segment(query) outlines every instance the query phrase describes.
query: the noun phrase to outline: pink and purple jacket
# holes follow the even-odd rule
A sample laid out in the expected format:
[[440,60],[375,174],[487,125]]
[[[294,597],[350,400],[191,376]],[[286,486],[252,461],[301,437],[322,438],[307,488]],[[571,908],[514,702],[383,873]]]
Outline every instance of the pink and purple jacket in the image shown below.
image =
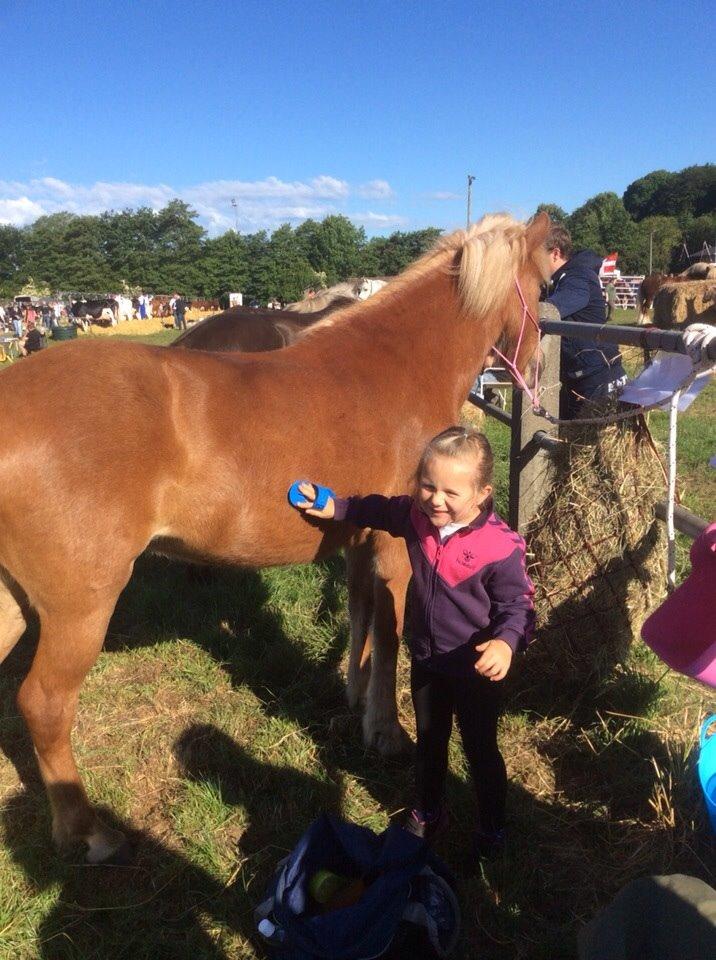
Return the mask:
[[348,521],[358,526],[387,531],[393,536],[405,538],[413,573],[410,609],[410,650],[415,658],[445,672],[461,671],[476,661],[475,645],[491,638],[503,638],[515,652],[524,649],[532,637],[534,622],[533,586],[525,570],[525,545],[522,538],[494,513],[490,502],[477,518],[442,541],[437,529],[409,496],[391,497],[371,495],[335,500],[335,519]]

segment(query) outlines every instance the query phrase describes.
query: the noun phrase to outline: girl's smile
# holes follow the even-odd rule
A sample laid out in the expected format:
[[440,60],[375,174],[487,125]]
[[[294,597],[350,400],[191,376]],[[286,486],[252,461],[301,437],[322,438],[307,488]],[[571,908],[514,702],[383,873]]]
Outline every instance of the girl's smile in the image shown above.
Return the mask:
[[439,528],[455,523],[467,524],[478,515],[484,502],[492,494],[492,487],[488,485],[476,489],[475,465],[471,458],[465,459],[436,455],[427,460],[420,475],[416,500],[419,506],[434,526]]

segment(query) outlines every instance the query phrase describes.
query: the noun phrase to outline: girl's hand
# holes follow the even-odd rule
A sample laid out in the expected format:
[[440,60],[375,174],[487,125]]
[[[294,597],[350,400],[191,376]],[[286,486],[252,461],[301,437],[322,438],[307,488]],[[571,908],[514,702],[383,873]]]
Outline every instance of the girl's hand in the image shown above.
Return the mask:
[[315,510],[312,506],[316,498],[316,494],[315,489],[312,483],[307,481],[299,484],[299,491],[305,499],[305,502],[296,504],[298,509],[312,516],[325,519],[333,519],[335,512],[335,504],[333,498],[329,497],[325,505],[322,510]]
[[500,681],[505,677],[510,667],[513,654],[512,649],[506,641],[500,638],[494,638],[476,646],[475,650],[482,653],[474,668],[478,673],[492,681]]

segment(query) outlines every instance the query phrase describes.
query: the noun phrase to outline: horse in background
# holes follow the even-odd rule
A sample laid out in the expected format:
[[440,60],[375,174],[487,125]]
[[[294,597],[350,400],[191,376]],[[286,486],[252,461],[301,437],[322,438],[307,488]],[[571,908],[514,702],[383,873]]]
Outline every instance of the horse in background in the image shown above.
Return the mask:
[[716,265],[708,263],[695,263],[679,274],[666,274],[655,272],[646,276],[640,285],[637,296],[638,318],[638,325],[647,325],[651,322],[649,316],[649,311],[653,309],[654,299],[658,290],[666,283],[679,283],[697,280],[711,280],[716,279]]
[[200,321],[182,333],[170,346],[210,351],[240,351],[252,353],[280,349],[294,342],[307,329],[329,315],[354,303],[355,299],[338,296],[319,312],[303,314],[284,310],[253,308],[236,306]]
[[323,290],[318,291],[315,295],[308,295],[301,300],[287,304],[284,308],[285,311],[301,313],[316,313],[322,311],[338,298],[353,301],[360,299],[361,284],[359,282],[345,281]]
[[388,280],[376,278],[364,278],[359,281],[359,288],[358,299],[366,299],[376,293],[385,286]]
[[[287,505],[286,490],[297,477],[316,476],[341,494],[404,493],[427,439],[454,422],[490,347],[497,343],[522,372],[533,363],[539,337],[536,322],[541,283],[551,274],[544,244],[550,221],[544,212],[526,226],[505,215],[487,216],[469,229],[441,238],[434,248],[373,297],[320,321],[287,349],[249,355],[178,350],[122,342],[76,341],[38,354],[31,363],[14,365],[0,377],[0,405],[21,407],[25,415],[5,423],[0,474],[0,662],[24,633],[29,610],[36,611],[41,630],[32,665],[20,688],[17,703],[28,726],[52,810],[53,838],[60,848],[86,843],[89,862],[106,861],[122,846],[123,836],[103,823],[87,797],[72,751],[71,735],[81,685],[100,652],[117,599],[130,578],[136,559],[145,549],[180,559],[209,559],[246,566],[306,563],[346,548],[352,640],[348,678],[349,701],[356,703],[365,695],[364,736],[387,753],[404,743],[395,700],[396,661],[409,571],[403,543],[382,533],[304,518]],[[92,411],[90,417],[76,417],[79,407]]]

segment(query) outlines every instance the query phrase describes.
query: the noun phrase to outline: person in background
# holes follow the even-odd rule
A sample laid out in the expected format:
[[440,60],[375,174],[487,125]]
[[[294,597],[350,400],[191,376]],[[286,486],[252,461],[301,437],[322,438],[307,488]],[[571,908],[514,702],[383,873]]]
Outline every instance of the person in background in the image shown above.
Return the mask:
[[175,328],[182,330],[187,330],[186,317],[187,303],[186,298],[175,293],[173,309],[175,321]]
[[27,328],[27,332],[24,338],[20,342],[19,347],[21,356],[27,356],[44,348],[45,346],[45,337],[37,327],[34,321],[28,321]]
[[616,288],[614,282],[611,281],[607,283],[605,292],[606,294],[606,322],[610,322],[613,314],[617,306]]
[[16,305],[11,311],[11,318],[15,334],[18,338],[22,338],[24,334],[24,326],[22,312]]
[[[574,253],[570,233],[561,224],[553,224],[545,244],[550,257],[552,272],[552,289],[546,298],[558,311],[562,320],[602,325],[607,321],[599,275],[602,258],[592,251],[585,250]],[[610,395],[626,383],[626,374],[622,365],[619,347],[611,344],[561,337],[561,371],[560,418],[573,419],[579,415],[585,400],[597,400]]]
[[322,510],[313,508],[317,493],[312,483],[302,483],[298,490],[305,499],[297,508],[316,518],[347,521],[358,526],[381,530],[405,539],[412,568],[411,689],[416,719],[415,804],[405,826],[412,834],[431,841],[448,820],[444,802],[450,734],[456,716],[477,799],[474,846],[477,858],[499,855],[505,843],[506,768],[496,740],[503,684],[515,654],[526,646],[534,628],[533,588],[525,570],[525,542],[492,511],[493,454],[485,436],[474,429],[455,426],[440,433],[427,444],[416,469],[413,496],[329,498]]

